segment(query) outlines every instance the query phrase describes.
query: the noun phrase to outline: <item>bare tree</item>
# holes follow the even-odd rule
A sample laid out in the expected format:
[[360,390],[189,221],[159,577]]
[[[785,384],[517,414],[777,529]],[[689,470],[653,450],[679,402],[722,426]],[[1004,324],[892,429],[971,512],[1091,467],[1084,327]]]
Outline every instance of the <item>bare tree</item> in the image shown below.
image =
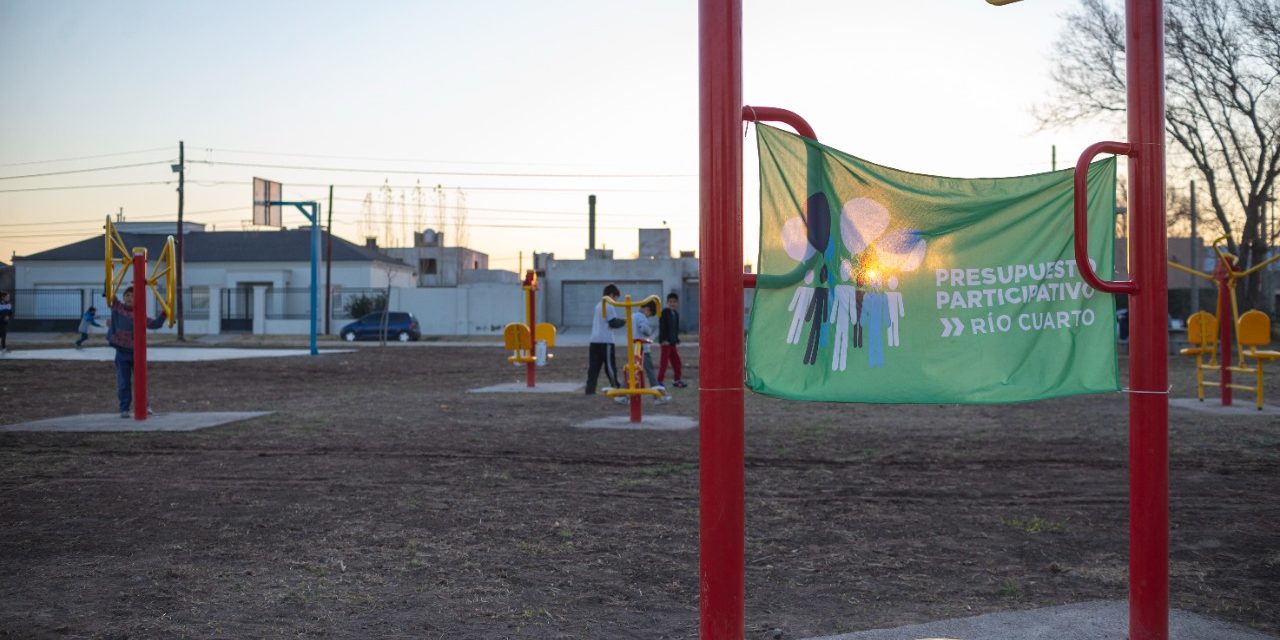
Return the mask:
[[[1242,269],[1266,260],[1274,235],[1265,224],[1266,206],[1280,172],[1280,13],[1280,0],[1166,0],[1165,76],[1166,80],[1166,133],[1175,144],[1167,147],[1170,168],[1186,171],[1186,177],[1201,181],[1213,219],[1228,240],[1229,251],[1240,257]],[[1068,15],[1066,28],[1057,45],[1057,60],[1053,75],[1059,94],[1037,114],[1044,125],[1060,126],[1098,117],[1121,116],[1125,113],[1125,37],[1123,17],[1103,0],[1082,0],[1081,12]],[[1256,273],[1248,279],[1241,297],[1245,308],[1256,306],[1261,297],[1261,278]]]

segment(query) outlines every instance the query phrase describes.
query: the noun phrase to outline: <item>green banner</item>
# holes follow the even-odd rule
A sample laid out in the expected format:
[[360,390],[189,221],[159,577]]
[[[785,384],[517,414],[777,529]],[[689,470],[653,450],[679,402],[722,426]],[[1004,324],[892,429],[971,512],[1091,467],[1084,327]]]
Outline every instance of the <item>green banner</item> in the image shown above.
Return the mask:
[[[756,126],[760,158],[761,236],[758,284],[754,294],[747,339],[747,386],[760,394],[800,400],[884,403],[1001,403],[1118,390],[1114,297],[1094,291],[1080,278],[1073,252],[1073,169],[1014,178],[960,179],[914,174],[876,165],[776,128]],[[1088,175],[1090,257],[1100,278],[1113,276],[1116,160],[1112,158],[1093,163]]]

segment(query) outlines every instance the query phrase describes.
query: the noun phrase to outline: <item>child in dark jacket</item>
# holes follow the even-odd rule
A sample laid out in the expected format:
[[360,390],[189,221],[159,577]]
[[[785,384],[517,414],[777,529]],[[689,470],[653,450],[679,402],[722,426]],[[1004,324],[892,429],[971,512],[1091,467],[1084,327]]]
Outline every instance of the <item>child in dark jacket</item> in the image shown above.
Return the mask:
[[83,315],[80,324],[78,328],[80,335],[79,339],[74,343],[76,349],[81,349],[83,344],[89,337],[90,326],[95,326],[99,327],[103,326],[96,321],[96,308],[91,306]]
[[[122,299],[113,300],[111,306],[111,315],[108,342],[116,349],[115,362],[117,377],[117,394],[121,418],[128,418],[132,397],[132,389],[134,354],[134,340],[133,287],[129,287],[122,293]],[[165,315],[162,311],[157,318],[147,320],[146,328],[151,329],[159,329],[165,320]],[[151,413],[149,406],[147,412]]]
[[680,325],[678,309],[679,299],[675,292],[670,292],[666,300],[666,307],[661,312],[659,324],[660,362],[658,372],[658,383],[663,384],[667,368],[670,363],[674,373],[673,387],[683,388],[687,386],[682,377],[682,363],[678,350]]

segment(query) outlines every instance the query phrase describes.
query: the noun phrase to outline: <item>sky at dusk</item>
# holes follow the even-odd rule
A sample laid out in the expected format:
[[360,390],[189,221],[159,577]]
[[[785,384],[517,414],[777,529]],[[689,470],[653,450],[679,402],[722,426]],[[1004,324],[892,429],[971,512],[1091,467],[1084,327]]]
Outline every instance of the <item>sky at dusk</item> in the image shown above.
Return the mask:
[[[673,251],[698,249],[697,3],[692,0],[491,2],[65,1],[0,0],[0,261],[99,235],[104,217],[122,210],[127,221],[176,220],[178,140],[186,142],[186,219],[224,230],[250,228],[251,178],[258,175],[283,183],[286,200],[320,200],[327,207],[329,184],[334,185],[333,232],[356,243],[370,233],[404,247],[413,227],[439,227],[442,202],[447,244],[455,244],[457,211],[466,210],[465,244],[490,255],[492,268],[515,270],[534,250],[579,259],[586,245],[587,195],[598,195],[598,243],[627,258],[637,252],[637,228],[671,228]],[[1050,99],[1053,47],[1076,0],[1029,0],[997,9],[980,0],[905,0],[882,2],[743,0],[744,99],[749,104],[785,107],[808,119],[822,142],[871,161],[909,171],[963,177],[1021,175],[1049,170],[1053,144],[1062,169],[1091,141],[1124,138],[1118,122],[1039,132],[1031,108]],[[745,262],[754,262],[757,225],[754,132],[745,138]],[[286,226],[304,225],[302,214],[285,211]]]

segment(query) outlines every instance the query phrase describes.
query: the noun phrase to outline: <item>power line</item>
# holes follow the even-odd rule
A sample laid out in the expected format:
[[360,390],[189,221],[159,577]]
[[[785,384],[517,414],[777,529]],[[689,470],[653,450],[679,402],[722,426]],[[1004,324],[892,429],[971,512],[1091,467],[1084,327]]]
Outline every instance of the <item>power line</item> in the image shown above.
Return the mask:
[[[659,189],[624,189],[602,188],[551,188],[529,187],[486,187],[464,186],[449,186],[445,189],[457,189],[465,191],[565,192],[578,193],[656,193],[666,191]],[[325,188],[330,187],[348,189],[381,189],[384,184],[335,184],[331,185],[327,183],[285,183],[285,187]],[[247,181],[188,181],[188,185],[194,184],[202,187],[225,186],[235,186],[246,187],[252,184]],[[419,185],[386,185],[393,189],[410,190]]]
[[169,185],[175,182],[171,180],[169,181],[160,181],[106,184],[84,185],[72,185],[48,187],[37,187],[0,190],[0,193],[31,192],[38,191],[50,191],[84,189],[124,187],[155,185]]
[[6,180],[41,177],[82,173],[122,169],[132,168],[162,164],[170,164],[170,161],[155,161],[151,162],[139,163],[132,164],[69,170],[33,174],[10,176],[0,176],[0,180]]
[[686,178],[695,177],[691,174],[608,174],[586,173],[537,173],[491,172],[429,171],[393,169],[380,169],[341,167],[325,167],[315,166],[213,161],[209,160],[188,160],[189,163],[198,163],[213,166],[225,166],[335,172],[416,175],[438,175],[480,177],[517,177],[540,178],[598,178],[619,179],[642,178]]
[[[546,210],[524,209],[498,208],[472,207],[468,205],[467,210],[473,212],[477,211],[494,212],[517,213],[523,213],[543,215],[584,215],[588,212],[586,208],[579,210]],[[666,215],[664,214],[644,214],[620,212],[615,211],[610,214],[629,217],[633,217],[645,215]],[[353,198],[335,197],[334,201],[353,202],[363,202],[363,198]]]
[[22,166],[38,164],[47,164],[52,163],[104,158],[155,152],[168,150],[172,147],[159,147],[149,149],[101,154],[66,158],[8,163],[0,164],[0,167]]
[[246,150],[223,149],[190,145],[194,148],[200,148],[207,152],[216,152],[238,154],[304,158],[373,161],[398,162],[428,164],[446,164],[496,166],[573,166],[566,163],[537,163],[503,162],[416,159],[379,157],[289,153]]
[[[98,221],[92,222],[81,220],[19,223],[0,223],[0,228],[19,227],[32,227],[78,225],[100,225],[101,216]],[[129,214],[127,221],[138,219],[163,219],[177,215],[173,213],[162,213],[160,214]],[[225,208],[186,212],[187,215],[217,213],[241,210],[246,210],[248,207],[229,207]]]

